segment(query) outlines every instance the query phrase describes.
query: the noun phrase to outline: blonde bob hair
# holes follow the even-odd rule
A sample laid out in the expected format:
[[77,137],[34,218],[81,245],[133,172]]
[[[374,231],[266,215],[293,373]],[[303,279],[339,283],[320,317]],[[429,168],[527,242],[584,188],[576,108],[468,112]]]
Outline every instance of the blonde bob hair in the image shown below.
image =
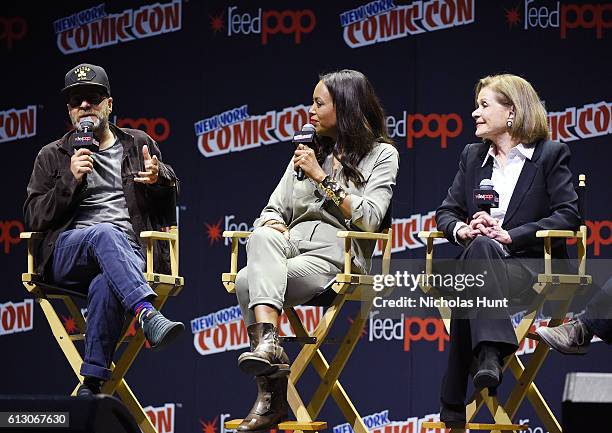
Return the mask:
[[476,86],[475,91],[476,106],[478,106],[478,96],[481,90],[486,87],[496,92],[498,102],[504,105],[514,107],[514,118],[513,123],[509,130],[511,137],[526,145],[532,144],[540,140],[545,140],[549,138],[546,112],[544,107],[532,85],[527,81],[521,77],[511,74],[501,74],[495,75],[487,76],[479,80]]

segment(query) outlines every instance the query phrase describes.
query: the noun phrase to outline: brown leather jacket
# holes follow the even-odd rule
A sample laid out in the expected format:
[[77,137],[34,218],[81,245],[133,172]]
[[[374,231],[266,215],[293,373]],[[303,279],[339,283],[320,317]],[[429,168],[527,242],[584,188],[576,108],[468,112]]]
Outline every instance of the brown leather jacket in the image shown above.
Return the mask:
[[[44,275],[53,253],[55,243],[60,233],[66,230],[70,225],[87,186],[86,181],[78,184],[70,169],[70,158],[75,153],[68,139],[75,131],[71,131],[60,139],[46,145],[38,153],[27,189],[27,196],[24,206],[25,225],[31,230],[45,232],[44,239],[38,242],[35,250],[36,260],[35,272]],[[174,213],[175,195],[179,188],[178,180],[172,168],[161,161],[161,154],[155,141],[141,130],[120,128],[111,123],[111,130],[119,139],[124,149],[121,170],[123,189],[134,232],[138,235],[143,230],[158,230],[171,224]],[[154,185],[136,184],[133,179],[144,167],[142,148],[144,144],[148,145],[151,156],[156,155],[160,161],[158,183]],[[155,272],[165,273],[169,271],[169,250],[167,242],[154,242]],[[145,245],[141,240],[141,245],[144,251]]]

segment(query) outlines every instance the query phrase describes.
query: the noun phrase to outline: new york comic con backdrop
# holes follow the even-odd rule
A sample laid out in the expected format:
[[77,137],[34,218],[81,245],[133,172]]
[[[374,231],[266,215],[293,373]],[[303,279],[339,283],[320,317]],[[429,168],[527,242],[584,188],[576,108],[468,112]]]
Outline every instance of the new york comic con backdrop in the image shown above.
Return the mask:
[[[179,341],[163,352],[142,351],[126,378],[160,432],[223,432],[223,420],[245,416],[255,396],[255,383],[237,370],[236,357],[248,345],[234,296],[226,293],[219,276],[229,270],[229,245],[220,235],[223,230],[249,229],[277,183],[294,149],[290,137],[305,122],[318,74],[349,67],[367,74],[386,109],[388,127],[400,153],[401,169],[393,200],[394,260],[424,258],[424,247],[416,236],[419,230],[435,228],[434,213],[457,171],[460,152],[474,138],[474,85],[481,76],[507,71],[528,78],[546,104],[553,139],[566,142],[572,151],[571,170],[588,175],[589,263],[611,257],[610,150],[612,93],[610,89],[612,4],[602,1],[502,0],[352,1],[138,1],[126,2],[3,2],[0,8],[0,144],[3,182],[0,215],[0,307],[1,393],[70,394],[76,381],[41,312],[19,280],[26,267],[26,244],[18,238],[24,228],[22,207],[33,162],[40,148],[70,129],[65,102],[59,94],[66,71],[83,61],[100,65],[108,72],[115,105],[111,120],[120,126],[143,129],[158,142],[164,159],[174,167],[183,187],[179,198],[181,270],[187,285],[164,309],[169,317],[182,320],[188,327]],[[409,309],[384,322],[376,307],[340,379],[372,431],[390,426],[412,432],[423,419],[434,419],[439,409],[439,388],[447,357],[448,340],[438,315],[413,318]],[[610,371],[612,349],[598,341],[586,357],[574,358],[552,353],[536,381],[559,419],[566,371]],[[330,399],[320,416],[336,432],[345,431],[342,415]],[[528,404],[523,404],[516,421],[529,420],[533,432],[546,431]],[[440,256],[453,257],[459,249],[444,242],[436,248]],[[313,392],[316,376],[311,371],[302,382],[305,395]],[[310,330],[316,324],[321,311],[304,307]],[[63,325],[74,331],[74,320],[63,310]],[[534,344],[521,347],[521,359],[528,360]],[[342,317],[339,335],[350,320]],[[501,389],[506,393],[512,379]]]

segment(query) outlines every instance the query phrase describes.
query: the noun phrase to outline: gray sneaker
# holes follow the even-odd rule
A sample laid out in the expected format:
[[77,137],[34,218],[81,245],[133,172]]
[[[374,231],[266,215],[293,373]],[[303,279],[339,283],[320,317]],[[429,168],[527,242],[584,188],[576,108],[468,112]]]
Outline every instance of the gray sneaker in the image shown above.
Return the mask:
[[594,333],[577,317],[565,323],[556,327],[540,327],[535,332],[541,337],[544,342],[557,351],[564,354],[577,355],[583,355],[587,353],[592,337],[593,339]]
[[160,350],[172,342],[184,329],[183,323],[169,320],[158,311],[154,311],[144,317],[142,326],[144,334],[150,345],[153,350]]

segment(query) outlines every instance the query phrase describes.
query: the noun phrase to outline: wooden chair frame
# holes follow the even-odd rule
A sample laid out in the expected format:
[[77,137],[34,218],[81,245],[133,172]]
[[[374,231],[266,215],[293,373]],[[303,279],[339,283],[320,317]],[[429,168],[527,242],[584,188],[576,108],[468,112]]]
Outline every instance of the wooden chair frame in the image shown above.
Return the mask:
[[[554,327],[563,323],[574,296],[583,292],[586,287],[592,283],[592,277],[586,274],[587,227],[583,223],[577,231],[567,230],[542,230],[536,232],[536,237],[544,239],[544,273],[539,275],[532,289],[538,294],[515,329],[517,341],[522,342],[526,339],[540,341],[539,336],[529,331],[546,300],[558,302],[548,325]],[[466,428],[489,430],[496,433],[523,430],[528,426],[513,424],[511,420],[515,417],[521,404],[527,398],[539,418],[549,433],[562,433],[561,425],[549,407],[534,381],[549,352],[549,347],[544,343],[538,345],[525,366],[516,353],[509,356],[505,359],[503,367],[504,372],[508,367],[517,381],[504,404],[500,403],[496,396],[489,396],[487,388],[474,393],[466,409]],[[576,239],[578,266],[576,274],[561,274],[553,273],[552,242],[554,238]],[[426,274],[433,273],[433,248],[435,239],[444,238],[444,234],[439,231],[422,231],[417,235],[424,241],[426,248]],[[483,424],[471,422],[484,404],[494,418],[495,424]],[[440,309],[447,331],[450,335],[450,309]],[[424,423],[424,428],[445,428],[444,423]],[[435,288],[421,285],[422,291],[436,294]],[[579,175],[579,188],[584,188],[586,179],[584,175]],[[464,429],[453,428],[450,433],[463,433]]]
[[[344,239],[344,272],[337,274],[331,288],[336,294],[331,304],[327,308],[318,325],[311,335],[306,329],[292,306],[284,309],[298,340],[303,346],[291,365],[288,386],[288,401],[297,421],[279,424],[279,429],[292,429],[296,431],[317,430],[324,428],[327,424],[315,421],[327,400],[331,396],[347,421],[356,433],[369,433],[367,428],[345,389],[339,381],[340,375],[352,353],[366,324],[375,297],[382,295],[373,290],[374,277],[370,275],[352,274],[351,245],[353,239],[368,239],[382,242],[383,255],[382,260],[382,274],[389,274],[392,242],[392,230],[388,229],[381,233],[348,231],[338,231],[337,236]],[[320,348],[347,301],[361,302],[361,312],[351,325],[331,363],[327,361]],[[252,232],[226,231],[222,236],[232,239],[230,273],[222,273],[222,281],[228,293],[234,293],[236,276],[238,271],[238,255],[239,239],[249,237]],[[306,405],[296,389],[297,382],[310,364],[320,377],[321,381],[310,402]],[[226,423],[226,428],[235,428],[239,419]]]
[[[43,238],[43,232],[21,232],[20,237],[27,240],[27,272],[22,274],[22,282],[27,290],[34,296],[42,309],[58,344],[79,381],[71,395],[75,396],[79,385],[84,381],[79,371],[83,360],[74,342],[84,340],[86,331],[86,320],[72,297],[84,297],[82,293],[77,293],[47,284],[42,280],[41,276],[35,273],[34,252],[34,242]],[[184,278],[179,275],[179,243],[178,228],[172,225],[168,232],[158,231],[143,231],[140,236],[147,241],[145,279],[158,296],[153,304],[160,311],[169,296],[178,296],[184,285]],[[140,328],[132,338],[125,335],[126,327],[117,347],[124,343],[128,343],[116,364],[111,364],[111,379],[103,384],[102,392],[111,395],[116,393],[126,406],[136,421],[143,433],[158,433],[125,380],[124,377],[145,343],[145,336]],[[171,275],[155,273],[153,269],[153,241],[168,241],[170,245]],[[76,322],[78,334],[69,335],[52,304],[50,299],[61,299]]]

